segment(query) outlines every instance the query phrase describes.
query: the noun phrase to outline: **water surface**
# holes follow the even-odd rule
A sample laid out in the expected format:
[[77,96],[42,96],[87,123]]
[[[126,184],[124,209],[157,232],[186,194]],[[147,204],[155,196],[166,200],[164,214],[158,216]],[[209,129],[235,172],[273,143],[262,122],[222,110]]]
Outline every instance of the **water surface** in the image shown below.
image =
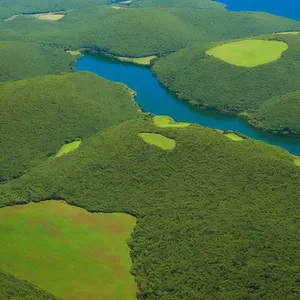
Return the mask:
[[226,8],[231,11],[261,11],[266,12],[280,16],[291,18],[300,21],[300,0],[280,0],[282,1],[276,0],[217,0],[227,5]]
[[254,128],[247,123],[244,119],[212,110],[206,110],[198,108],[189,104],[185,101],[181,101],[174,95],[170,93],[162,86],[161,86],[156,78],[151,72],[149,68],[123,62],[98,55],[85,53],[85,56],[78,61],[76,67],[77,70],[84,70],[96,73],[98,75],[112,81],[121,82],[137,92],[136,102],[143,111],[159,115],[168,115],[177,121],[194,123],[211,128],[226,130],[233,130],[244,134],[254,139],[261,140],[269,144],[279,146],[296,155],[300,155],[300,138],[280,136],[264,132]]

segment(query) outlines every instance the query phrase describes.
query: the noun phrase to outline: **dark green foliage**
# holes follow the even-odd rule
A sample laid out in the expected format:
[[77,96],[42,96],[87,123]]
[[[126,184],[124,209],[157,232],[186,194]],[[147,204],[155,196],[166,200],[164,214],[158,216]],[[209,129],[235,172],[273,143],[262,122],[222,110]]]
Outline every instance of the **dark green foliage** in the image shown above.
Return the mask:
[[23,40],[48,44],[52,44],[62,47],[76,49],[82,47],[99,48],[123,56],[143,56],[164,53],[177,50],[199,42],[217,41],[270,33],[286,30],[300,30],[300,23],[292,20],[261,13],[230,13],[224,10],[206,10],[182,8],[173,9],[153,8],[140,9],[130,8],[116,10],[110,7],[103,6],[98,8],[71,11],[61,20],[51,22],[23,16],[9,22],[4,22],[0,27],[0,40]]
[[24,171],[40,162],[44,159],[56,153],[63,144],[78,137],[85,138],[103,129],[117,124],[125,120],[138,118],[141,114],[137,110],[129,89],[122,84],[109,82],[91,73],[83,72],[79,73],[66,73],[61,75],[40,77],[9,83],[0,84],[0,93],[1,97],[0,106],[0,176],[2,180],[18,176]]
[[0,14],[0,18],[8,18],[14,15],[19,14],[39,13],[44,12],[49,12],[65,10],[83,8],[90,6],[94,6],[105,5],[111,2],[108,0],[50,0],[52,1],[46,0],[8,0],[10,1],[4,0],[0,0],[0,8],[1,6]]
[[[260,105],[269,99],[276,96],[300,89],[300,35],[273,35],[258,38],[262,39],[279,40],[288,43],[289,49],[283,53],[281,58],[276,61],[253,68],[240,67],[229,64],[221,60],[207,55],[206,51],[217,44],[201,45],[194,46],[182,50],[158,60],[154,66],[153,70],[162,84],[166,86],[172,91],[178,94],[180,98],[185,99],[195,104],[232,112],[256,112]],[[275,111],[269,111],[270,106],[262,106],[260,116],[256,115],[261,120],[266,117],[271,119],[275,117]],[[281,115],[281,120],[290,118],[285,113],[283,104],[277,111],[277,116]],[[294,132],[299,123],[291,121],[293,125]],[[295,110],[294,118],[296,121],[297,115]],[[279,125],[284,125],[284,122]]]
[[0,42],[0,56],[1,60],[0,69],[0,81],[9,81],[50,74],[57,74],[61,72],[66,72],[71,70],[74,62],[74,57],[60,49],[55,48],[32,43],[14,42],[8,41],[10,42]]
[[[212,130],[194,125],[184,128],[158,128],[150,122],[140,120],[127,122],[99,133],[85,141],[78,150],[60,158],[46,161],[16,181],[2,185],[2,189],[9,189],[19,195],[16,199],[24,201],[39,201],[43,199],[64,198],[68,203],[81,206],[91,211],[126,212],[137,216],[138,220],[130,244],[133,263],[132,271],[136,278],[139,290],[138,299],[229,299],[299,299],[300,282],[300,256],[298,248],[300,236],[297,224],[300,211],[300,168],[294,165],[292,156],[279,148],[251,140],[235,142]],[[176,148],[172,151],[165,151],[145,143],[137,134],[141,132],[159,133],[176,140]],[[2,198],[1,205],[13,204],[8,199]]]
[[186,1],[178,0],[138,0],[133,2],[131,6],[134,7],[142,8],[153,7],[166,7],[168,8],[173,7],[177,7],[184,8],[184,7],[200,9],[211,10],[224,10],[225,5],[219,2],[208,0],[190,0]]
[[246,116],[250,122],[252,124],[257,127],[262,128],[275,133],[300,135],[300,91],[297,91],[273,98],[272,98],[261,105],[258,110],[252,113],[247,114]]
[[10,275],[0,272],[0,300],[58,300],[57,298],[33,285],[26,281],[18,279]]

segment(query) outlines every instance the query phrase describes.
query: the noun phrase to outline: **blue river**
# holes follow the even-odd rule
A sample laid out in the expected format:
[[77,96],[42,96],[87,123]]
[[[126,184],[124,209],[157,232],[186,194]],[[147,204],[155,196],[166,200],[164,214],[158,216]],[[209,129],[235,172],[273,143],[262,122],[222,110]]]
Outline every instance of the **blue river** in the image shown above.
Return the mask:
[[281,136],[268,133],[254,128],[243,119],[233,115],[226,114],[213,110],[209,110],[198,108],[189,104],[185,101],[181,101],[174,95],[170,93],[159,83],[157,79],[152,73],[149,68],[123,62],[103,56],[86,53],[77,63],[76,68],[79,72],[84,70],[93,72],[102,77],[115,82],[122,82],[132,89],[137,92],[136,102],[143,111],[159,115],[167,115],[178,121],[196,123],[207,127],[225,130],[232,130],[246,135],[251,138],[264,141],[269,144],[279,146],[287,150],[291,153],[300,156],[300,138]]

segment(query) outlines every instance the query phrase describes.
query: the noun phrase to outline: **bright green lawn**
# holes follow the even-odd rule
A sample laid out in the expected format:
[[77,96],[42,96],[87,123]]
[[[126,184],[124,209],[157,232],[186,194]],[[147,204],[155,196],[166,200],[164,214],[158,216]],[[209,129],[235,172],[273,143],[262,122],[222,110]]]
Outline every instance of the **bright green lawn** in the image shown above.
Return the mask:
[[300,157],[299,157],[295,159],[294,162],[297,166],[300,166]]
[[73,151],[77,149],[80,145],[81,144],[81,140],[76,140],[70,143],[64,144],[59,150],[56,155],[56,157],[59,157],[63,155]]
[[218,46],[211,49],[206,52],[208,55],[213,56],[233,65],[247,67],[254,67],[277,60],[281,57],[282,53],[288,49],[288,45],[286,43],[279,41],[257,40],[245,40],[236,42],[229,43]]
[[160,134],[148,133],[139,133],[139,136],[147,143],[159,147],[164,150],[171,150],[175,148],[176,144],[175,140],[171,139],[168,138]]
[[223,135],[230,139],[236,141],[241,141],[244,139],[238,135],[234,133],[226,133]]
[[186,127],[190,125],[190,123],[176,122],[174,122],[174,120],[168,116],[155,116],[153,119],[155,125],[162,128],[175,128],[173,127],[181,128]]
[[123,213],[104,214],[106,213],[92,214],[83,209],[68,205],[61,201],[47,201],[42,203],[8,207],[0,209],[0,270],[12,274],[21,279],[25,279],[56,296],[66,299],[86,300],[91,299],[97,300],[101,299],[112,300],[135,299],[136,287],[133,278],[130,274],[131,260],[129,254],[129,249],[125,241],[129,238],[136,221],[134,217]]

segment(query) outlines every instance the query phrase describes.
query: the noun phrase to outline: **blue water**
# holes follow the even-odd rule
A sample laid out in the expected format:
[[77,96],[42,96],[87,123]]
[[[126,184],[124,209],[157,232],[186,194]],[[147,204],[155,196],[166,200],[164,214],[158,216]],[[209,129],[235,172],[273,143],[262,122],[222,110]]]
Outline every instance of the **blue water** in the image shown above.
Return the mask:
[[83,70],[93,72],[100,76],[112,81],[122,82],[132,89],[137,92],[136,102],[143,111],[159,115],[167,115],[178,121],[196,123],[207,127],[228,130],[233,130],[244,134],[254,139],[261,140],[272,145],[276,145],[281,147],[296,155],[300,155],[300,138],[278,136],[261,131],[252,127],[244,120],[235,116],[226,114],[212,110],[204,110],[188,104],[186,101],[181,101],[174,95],[169,93],[165,88],[161,86],[156,78],[148,68],[127,63],[97,55],[86,53],[84,57],[77,62],[76,68],[78,71]]
[[298,20],[300,21],[300,0],[217,0],[227,5],[226,8],[231,11],[261,11]]

